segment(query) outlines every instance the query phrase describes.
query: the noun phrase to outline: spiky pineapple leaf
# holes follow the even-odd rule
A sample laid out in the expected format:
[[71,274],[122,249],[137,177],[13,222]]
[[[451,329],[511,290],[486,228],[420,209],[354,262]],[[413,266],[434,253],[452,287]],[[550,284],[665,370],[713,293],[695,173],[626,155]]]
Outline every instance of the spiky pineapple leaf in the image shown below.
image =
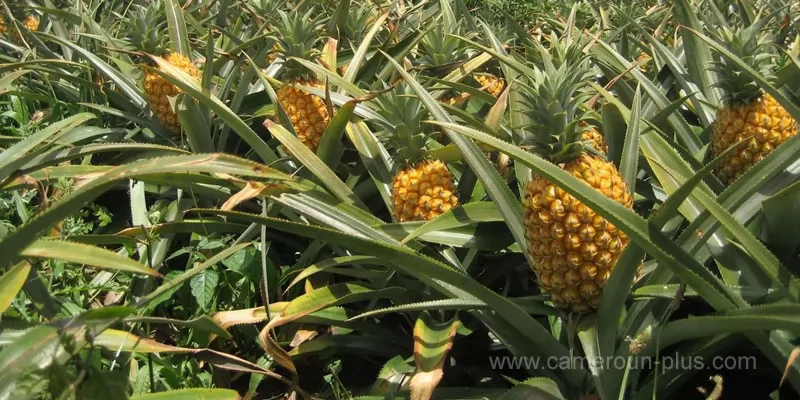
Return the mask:
[[366,206],[338,176],[333,171],[330,167],[326,165],[308,148],[295,136],[293,135],[282,126],[266,119],[264,124],[271,132],[288,150],[292,154],[305,166],[311,171],[318,180],[319,183],[326,187],[338,198],[347,204],[355,206],[364,210],[368,210]]
[[416,366],[416,370],[410,381],[410,388],[412,399],[421,400],[431,399],[444,374],[443,370],[445,361],[451,349],[459,327],[461,323],[456,316],[446,321],[438,321],[427,310],[419,315],[413,329],[414,345],[414,358]]
[[364,256],[354,255],[350,256],[336,257],[320,261],[303,269],[299,274],[293,278],[284,291],[288,291],[292,287],[298,283],[315,274],[338,266],[349,265],[372,264],[380,265],[384,263],[380,258],[371,256]]
[[67,241],[40,239],[30,244],[19,253],[22,257],[38,259],[52,259],[66,261],[71,263],[87,265],[105,269],[148,275],[161,278],[161,274],[154,270],[129,258],[102,248]]
[[503,217],[499,213],[494,205],[490,202],[474,202],[460,206],[424,223],[403,239],[400,243],[404,244],[411,240],[421,236],[427,233],[454,228],[460,227],[480,222],[492,222],[503,221]]
[[497,399],[500,400],[524,400],[528,399],[547,400],[563,400],[567,399],[562,394],[556,382],[546,378],[530,378],[518,384]]
[[64,39],[44,33],[38,33],[38,36],[45,38],[67,47],[74,51],[89,62],[95,69],[102,73],[104,78],[109,80],[115,84],[115,86],[119,88],[121,92],[127,96],[135,106],[139,108],[139,111],[143,111],[147,105],[142,92],[137,86],[131,77],[126,76],[125,74],[107,63],[92,52],[69,40]]
[[174,0],[164,0],[165,14],[169,33],[171,50],[187,57],[191,58],[191,51],[188,34],[184,17],[183,10],[179,4]]
[[800,182],[796,182],[783,190],[767,198],[762,204],[763,215],[766,222],[765,227],[765,235],[769,244],[775,248],[784,259],[788,259],[800,245],[800,236],[791,234],[794,228],[800,224],[800,204],[796,201],[800,196]]
[[25,281],[28,277],[31,267],[29,263],[25,262],[21,262],[0,276],[0,316],[8,309],[13,300],[18,294],[22,288]]
[[47,210],[18,228],[0,241],[0,253],[6,254],[6,263],[11,263],[20,251],[35,241],[38,235],[106,191],[118,181],[138,177],[145,181],[148,174],[187,172],[225,173],[233,175],[253,176],[264,179],[293,180],[289,176],[263,165],[232,156],[220,154],[186,155],[146,159],[112,168],[87,179],[59,201],[51,205]]
[[[451,310],[490,310],[489,306],[485,303],[476,299],[443,299],[412,303],[403,304],[395,306],[371,310],[351,317],[350,320],[354,320],[359,319],[392,313],[421,311],[428,310],[438,310],[442,311]],[[529,299],[524,299],[508,298],[531,315],[558,315],[558,310],[552,307],[546,305],[539,301],[532,301]]]
[[90,113],[80,113],[67,118],[51,125],[33,134],[11,146],[0,153],[0,182],[5,183],[6,180],[31,160],[36,158],[38,154],[35,150],[41,151],[42,147],[57,141],[69,131],[92,119],[97,117]]
[[778,330],[797,331],[800,327],[800,305],[776,304],[737,309],[706,316],[681,319],[667,323],[658,330],[658,340],[652,340],[640,356],[652,356],[658,349],[662,349],[679,342],[696,338],[745,332],[750,331]]
[[[355,83],[357,74],[365,60],[368,52],[373,41],[378,32],[382,29],[385,21],[388,17],[388,13],[383,13],[377,18],[368,32],[358,47],[352,58],[348,64],[347,68],[344,74],[344,78],[346,81]],[[343,88],[339,91],[344,92]]]
[[176,108],[175,112],[179,119],[181,128],[184,132],[190,148],[194,153],[210,153],[215,151],[215,147],[211,135],[211,129],[212,125],[198,103],[185,93],[180,93],[176,99]]
[[195,400],[201,398],[205,400],[240,400],[241,397],[237,391],[229,389],[207,388],[190,388],[186,389],[179,389],[162,392],[137,395],[130,397],[130,400]]

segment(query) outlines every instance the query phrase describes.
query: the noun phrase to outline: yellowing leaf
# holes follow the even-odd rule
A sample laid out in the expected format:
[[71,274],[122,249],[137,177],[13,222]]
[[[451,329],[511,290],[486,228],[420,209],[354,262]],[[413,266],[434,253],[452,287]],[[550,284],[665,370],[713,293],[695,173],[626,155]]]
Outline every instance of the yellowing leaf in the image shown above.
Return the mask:
[[268,185],[252,181],[248,181],[245,187],[228,199],[221,207],[222,210],[231,210],[240,204],[246,201],[257,197],[267,189]]
[[95,336],[93,343],[98,346],[103,347],[111,351],[135,352],[150,353],[189,353],[195,351],[194,349],[182,348],[163,344],[151,339],[143,338],[131,333],[124,331],[112,329],[108,329]]
[[452,347],[460,323],[456,318],[442,323],[435,321],[429,312],[424,311],[417,320],[414,329],[414,357],[417,369],[410,382],[411,400],[430,400],[436,387],[443,377],[443,367],[447,356]]

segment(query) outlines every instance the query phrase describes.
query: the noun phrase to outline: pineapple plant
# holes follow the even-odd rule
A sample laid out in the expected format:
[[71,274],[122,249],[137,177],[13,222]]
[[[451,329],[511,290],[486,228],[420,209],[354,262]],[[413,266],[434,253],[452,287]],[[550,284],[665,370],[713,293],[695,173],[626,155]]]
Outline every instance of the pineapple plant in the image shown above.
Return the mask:
[[[476,32],[468,32],[463,23],[453,22],[454,18],[446,18],[423,37],[420,43],[420,54],[414,65],[424,70],[429,75],[440,75],[448,73],[458,68],[466,62],[476,54],[466,43],[454,36],[474,38]],[[470,73],[465,79],[485,91],[496,97],[502,92],[504,85],[503,79],[487,71]],[[469,94],[451,91],[440,98],[442,102],[452,105],[458,105],[463,103],[469,98]]]
[[390,149],[394,149],[396,170],[393,177],[391,190],[392,212],[395,222],[424,221],[432,219],[458,206],[459,202],[453,176],[444,162],[430,157],[426,149],[435,131],[429,126],[422,123],[427,111],[406,82],[402,81],[391,91],[383,94],[376,98],[377,105],[376,110],[385,118],[383,129],[380,136]]
[[[715,168],[715,173],[724,184],[732,184],[745,172],[789,139],[797,134],[797,122],[772,96],[764,91],[758,84],[727,58],[718,54],[718,58],[715,62],[713,68],[720,78],[717,84],[723,91],[723,105],[717,112],[710,136],[711,153],[715,158],[740,141],[745,142],[724,157]],[[760,24],[755,24],[745,28],[721,28],[718,35],[728,50],[770,81],[774,82],[773,63],[773,55],[767,48],[770,44],[766,36],[760,28]]]
[[[554,183],[541,176],[536,175],[526,184],[522,202],[527,249],[533,261],[533,268],[541,291],[549,296],[556,307],[576,313],[590,312],[599,306],[603,289],[621,254],[630,241],[626,234]],[[596,190],[627,208],[632,208],[632,198],[627,185],[614,164],[606,160],[600,152],[590,151],[593,128],[588,122],[590,113],[582,108],[587,96],[587,82],[592,76],[588,58],[569,57],[557,67],[545,56],[544,69],[535,65],[528,94],[531,105],[531,135],[523,145],[530,148],[536,154],[557,165],[586,184],[588,189]]]
[[[134,10],[134,14],[129,21],[131,34],[129,38],[130,43],[138,50],[150,54],[161,56],[169,63],[198,80],[201,78],[201,73],[187,56],[169,48],[166,30],[166,20],[162,13],[163,7],[155,4],[147,7],[141,5]],[[143,88],[147,102],[153,113],[172,135],[180,135],[181,128],[179,119],[169,100],[183,91],[149,68],[144,68]]]
[[289,117],[294,130],[303,144],[313,151],[317,150],[322,136],[330,121],[331,117],[324,99],[319,96],[307,92],[296,86],[304,86],[325,89],[325,84],[299,62],[288,59],[292,57],[308,60],[316,59],[320,52],[316,47],[321,37],[319,32],[321,27],[319,20],[310,18],[313,11],[309,10],[306,14],[301,15],[297,10],[290,13],[280,12],[281,22],[276,28],[278,32],[277,44],[281,50],[280,56],[286,58],[281,78],[283,84],[277,92],[277,100]]

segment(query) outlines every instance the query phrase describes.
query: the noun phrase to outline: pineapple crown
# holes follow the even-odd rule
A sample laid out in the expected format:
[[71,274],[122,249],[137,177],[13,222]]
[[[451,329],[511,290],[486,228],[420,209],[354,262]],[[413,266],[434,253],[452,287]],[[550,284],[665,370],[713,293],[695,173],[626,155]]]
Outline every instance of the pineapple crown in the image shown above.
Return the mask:
[[362,4],[359,8],[354,11],[347,14],[347,18],[342,36],[357,46],[362,42],[366,32],[366,29],[372,24],[374,19],[373,8]]
[[579,52],[580,46],[570,46],[559,61],[544,54],[542,60],[542,66],[534,65],[532,74],[528,78],[526,99],[530,107],[529,115],[532,122],[528,128],[532,133],[521,145],[531,147],[533,152],[557,164],[567,162],[577,157],[584,151],[589,151],[589,146],[584,145],[581,140],[583,133],[593,128],[587,121],[590,120],[590,113],[582,107],[590,97],[587,82],[592,76],[592,69],[588,57]]
[[380,95],[374,99],[376,105],[375,110],[384,120],[374,120],[382,129],[378,134],[380,140],[389,147],[396,150],[397,158],[405,164],[416,162],[425,158],[425,148],[429,139],[435,132],[432,126],[421,123],[428,115],[427,109],[407,82],[401,80],[393,89]]
[[[305,14],[301,14],[298,10],[294,10],[288,13],[283,11],[279,11],[280,23],[275,27],[279,36],[276,39],[280,47],[280,53],[287,59],[292,57],[307,60],[312,60],[319,56],[320,50],[316,47],[322,38],[321,32],[322,24],[320,19],[312,17],[313,9],[309,9]],[[288,60],[285,65],[285,77],[289,79],[302,77],[308,73],[307,69],[301,64],[294,60]]]
[[169,51],[169,36],[165,34],[167,23],[166,16],[161,2],[157,0],[147,5],[133,5],[131,9],[132,14],[127,21],[129,34],[126,38],[126,42],[136,51],[143,51],[150,54],[161,55]]
[[475,32],[468,32],[465,28],[464,18],[458,18],[455,13],[445,0],[441,4],[442,11],[437,17],[433,29],[426,33],[420,42],[421,55],[418,61],[420,65],[431,67],[459,63],[465,61],[470,58],[471,54],[470,49],[464,42],[455,36],[470,37],[475,36]]
[[[770,81],[774,81],[774,76],[772,60],[774,55],[770,50],[771,43],[767,34],[762,33],[763,20],[744,28],[738,27],[734,28],[722,27],[716,33],[717,38],[729,52]],[[719,81],[713,86],[722,88],[724,93],[723,101],[727,104],[735,104],[748,103],[762,96],[764,92],[755,80],[748,76],[744,71],[727,57],[717,51],[717,58],[712,64],[712,69],[719,74]]]

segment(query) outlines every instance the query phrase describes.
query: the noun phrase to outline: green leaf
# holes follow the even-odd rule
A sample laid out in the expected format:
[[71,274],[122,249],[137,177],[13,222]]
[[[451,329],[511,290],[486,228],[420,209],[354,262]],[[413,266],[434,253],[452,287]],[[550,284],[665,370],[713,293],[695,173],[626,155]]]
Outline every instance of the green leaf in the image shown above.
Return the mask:
[[338,110],[326,128],[320,141],[317,154],[324,164],[334,169],[342,151],[342,138],[358,101],[355,99],[348,102]]
[[498,211],[494,204],[490,202],[472,202],[451,210],[431,220],[424,223],[403,239],[401,245],[428,233],[443,230],[460,227],[473,224],[480,222],[492,222],[503,221],[503,217]]
[[214,296],[217,286],[219,283],[219,276],[214,270],[206,270],[201,273],[193,277],[190,281],[191,292],[200,308],[203,310],[207,310]]
[[157,393],[151,393],[140,395],[130,397],[130,400],[212,400],[240,400],[241,398],[238,392],[234,390],[228,389],[202,388],[192,388],[188,389],[180,389]]
[[797,200],[800,196],[800,182],[797,182],[763,201],[761,206],[766,223],[765,226],[765,234],[767,242],[772,246],[787,260],[800,245],[800,235],[793,234],[796,227],[800,225],[800,204]]
[[189,40],[183,13],[183,10],[179,4],[173,0],[165,0],[164,5],[166,13],[170,40],[170,47],[173,51],[188,57],[191,58],[191,49],[189,45]]
[[31,72],[30,70],[26,70],[22,69],[22,70],[15,71],[7,73],[0,79],[0,96],[10,91],[13,86],[13,82],[20,77]]
[[23,286],[27,278],[31,268],[30,264],[23,262],[18,264],[1,276],[0,277],[0,316],[6,311]]
[[515,386],[497,400],[528,400],[532,399],[543,400],[563,400],[567,399],[562,394],[557,384],[551,380],[546,378],[530,378]]
[[269,179],[293,179],[288,176],[263,165],[228,155],[218,154],[176,156],[147,159],[115,167],[96,175],[52,205],[44,212],[18,228],[0,241],[0,254],[4,254],[7,261],[0,261],[0,266],[12,262],[18,255],[20,251],[35,241],[39,234],[82,207],[112,187],[117,181],[160,173],[199,172],[237,174],[247,176],[253,176]]
[[200,274],[207,269],[215,265],[240,250],[248,246],[252,246],[252,243],[246,242],[226,248],[213,256],[204,262],[186,271],[174,279],[166,282],[154,291],[138,301],[134,306],[140,308],[157,299],[162,295],[171,291],[185,282]]
[[55,142],[68,131],[96,117],[89,113],[81,113],[70,117],[49,126],[6,149],[0,153],[0,182],[4,181],[29,160],[37,155],[34,151],[36,148],[49,143],[47,141]]
[[753,331],[781,330],[794,331],[800,330],[800,305],[769,305],[733,310],[715,315],[689,318],[670,322],[663,326],[658,334],[658,341],[652,341],[641,355],[652,355],[656,350],[665,348],[671,345],[683,341],[703,337],[732,334]]
[[62,345],[62,338],[66,344],[73,340],[74,348],[78,348],[85,342],[80,327],[77,325],[62,333],[55,327],[47,325],[39,325],[28,331],[23,335],[4,347],[0,353],[0,368],[3,372],[0,376],[0,398],[11,398],[17,386],[27,374],[44,369],[55,363],[65,362],[68,358],[69,354]]
[[345,183],[307,147],[302,142],[283,127],[266,119],[265,125],[270,131],[288,150],[292,154],[318,178],[321,183],[325,186],[338,198],[348,204],[355,205],[367,211],[367,208]]
[[350,10],[351,4],[350,0],[340,0],[333,14],[328,23],[327,30],[327,35],[338,40],[343,39],[339,36],[346,28],[347,21]]
[[177,95],[176,104],[176,113],[179,118],[180,124],[186,135],[187,142],[194,153],[210,153],[215,151],[215,147],[211,135],[212,125],[198,104],[189,96],[184,93]]
[[111,251],[100,248],[79,243],[57,240],[37,240],[20,252],[21,256],[29,258],[50,259],[56,259],[78,264],[83,264],[105,269],[134,273],[144,274],[156,277],[161,277],[160,273],[140,263]]

